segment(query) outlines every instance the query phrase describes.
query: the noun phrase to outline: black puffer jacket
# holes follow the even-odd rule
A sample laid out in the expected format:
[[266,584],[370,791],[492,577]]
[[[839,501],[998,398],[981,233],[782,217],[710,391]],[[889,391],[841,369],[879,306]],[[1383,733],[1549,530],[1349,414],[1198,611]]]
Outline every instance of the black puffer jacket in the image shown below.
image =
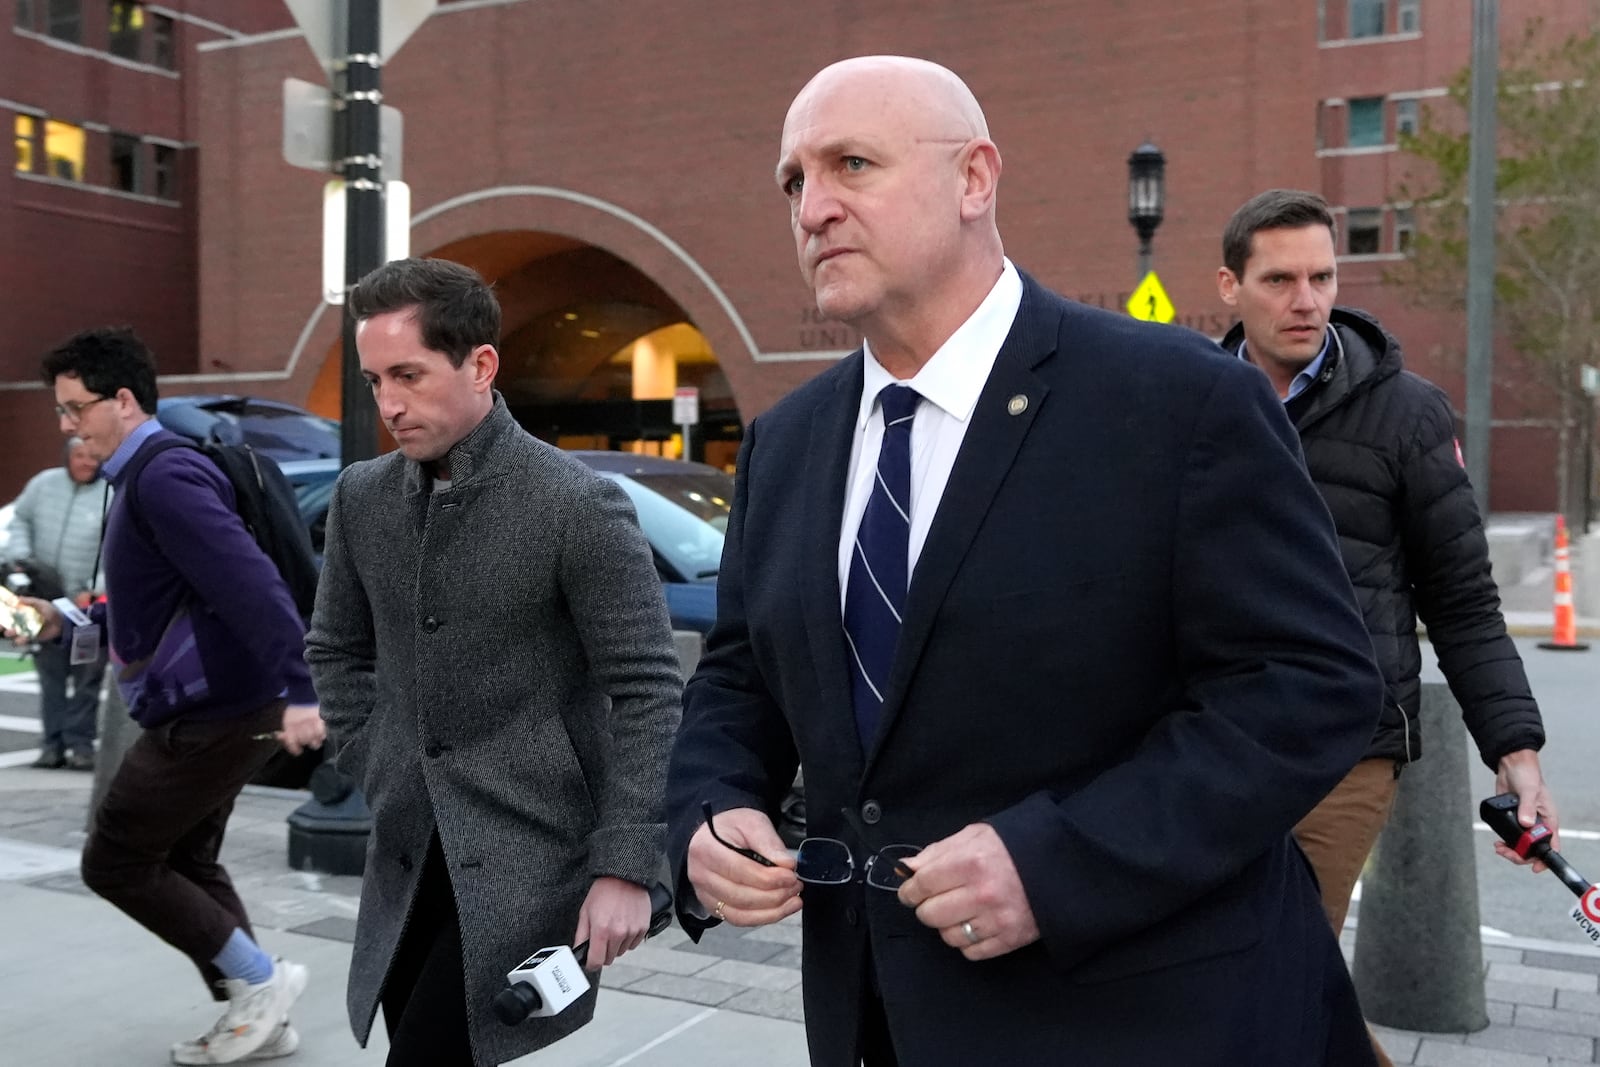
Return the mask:
[[[1545,732],[1519,656],[1506,631],[1479,513],[1456,447],[1453,415],[1443,390],[1403,369],[1399,343],[1371,317],[1353,309],[1334,308],[1330,317],[1335,341],[1316,383],[1291,406],[1310,474],[1328,504],[1338,532],[1342,555],[1386,682],[1387,698],[1368,757],[1410,761],[1419,757],[1420,653],[1415,621],[1420,616],[1485,764],[1494,769],[1505,753],[1542,746]],[[1237,324],[1221,343],[1237,354],[1244,330]]]

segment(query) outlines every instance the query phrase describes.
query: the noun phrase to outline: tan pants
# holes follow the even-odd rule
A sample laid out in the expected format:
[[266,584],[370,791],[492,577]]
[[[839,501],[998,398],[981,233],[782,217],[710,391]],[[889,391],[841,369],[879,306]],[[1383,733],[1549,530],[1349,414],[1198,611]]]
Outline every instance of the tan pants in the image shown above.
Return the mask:
[[[1336,937],[1341,933],[1349,907],[1351,895],[1369,855],[1392,810],[1397,786],[1394,760],[1376,759],[1361,761],[1293,831],[1317,875],[1326,911]],[[1394,1067],[1374,1037],[1373,1045],[1380,1067]]]

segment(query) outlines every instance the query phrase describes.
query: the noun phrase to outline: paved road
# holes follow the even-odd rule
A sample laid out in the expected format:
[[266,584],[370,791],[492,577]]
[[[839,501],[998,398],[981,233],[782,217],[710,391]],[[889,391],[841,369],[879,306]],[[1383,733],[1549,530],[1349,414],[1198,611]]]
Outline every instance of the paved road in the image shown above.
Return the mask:
[[[1564,827],[1563,854],[1591,881],[1600,880],[1600,646],[1583,653],[1542,651],[1534,639],[1516,640],[1545,720],[1548,741],[1540,762],[1555,794]],[[1484,846],[1477,851],[1481,922],[1487,927],[1516,935],[1576,943],[1579,933],[1567,915],[1573,901],[1569,892],[1550,875],[1537,876],[1497,858],[1492,852],[1490,833],[1481,830],[1477,836]],[[1472,799],[1483,799],[1494,793],[1494,774],[1479,761],[1469,743]],[[1425,674],[1426,681],[1444,681],[1431,662]]]

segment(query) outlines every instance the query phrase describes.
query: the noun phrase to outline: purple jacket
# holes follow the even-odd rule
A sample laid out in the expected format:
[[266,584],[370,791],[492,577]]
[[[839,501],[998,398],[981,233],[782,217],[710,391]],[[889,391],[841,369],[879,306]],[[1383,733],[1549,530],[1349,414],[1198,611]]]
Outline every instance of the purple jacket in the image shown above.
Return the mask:
[[107,622],[111,659],[122,695],[133,718],[148,729],[179,716],[215,719],[247,714],[282,696],[293,703],[316,703],[304,657],[304,627],[283,579],[236,514],[233,486],[211,461],[193,449],[171,449],[153,457],[139,474],[137,496],[143,527],[129,511],[122,485],[137,453],[171,432],[161,431],[132,434],[134,449],[107,462],[107,475],[116,490],[105,524],[104,561],[108,603]]

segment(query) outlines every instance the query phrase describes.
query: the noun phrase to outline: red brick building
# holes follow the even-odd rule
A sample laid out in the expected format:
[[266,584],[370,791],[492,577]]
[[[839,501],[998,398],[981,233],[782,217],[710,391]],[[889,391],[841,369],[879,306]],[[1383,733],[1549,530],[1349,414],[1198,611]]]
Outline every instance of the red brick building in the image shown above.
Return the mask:
[[132,324],[151,342],[166,373],[192,372],[201,367],[197,287],[199,171],[196,133],[202,104],[194,60],[203,41],[242,39],[292,22],[281,0],[171,0],[149,4],[124,0],[15,0],[3,9],[9,25],[0,25],[0,111],[14,132],[16,153],[10,180],[0,181],[0,421],[9,431],[0,458],[0,500],[9,500],[30,474],[60,458],[60,442],[47,395],[38,389],[38,358],[52,346],[84,327],[109,323]]
[[[1184,324],[1218,336],[1229,323],[1214,289],[1221,226],[1240,201],[1274,184],[1322,190],[1344,213],[1342,301],[1373,308],[1406,343],[1411,366],[1463,398],[1450,353],[1461,345],[1461,323],[1408,310],[1380,282],[1385,263],[1397,258],[1409,219],[1391,205],[1401,167],[1394,130],[1437,96],[1469,57],[1470,5],[1454,0],[1197,1],[1181,5],[1005,0],[935,9],[920,3],[757,5],[716,0],[687,5],[651,0],[599,4],[463,0],[440,7],[384,69],[384,100],[405,114],[404,176],[412,196],[411,251],[460,259],[495,280],[506,309],[503,388],[534,429],[574,444],[652,435],[602,425],[636,399],[670,395],[672,385],[699,385],[703,410],[745,422],[857,342],[848,328],[819,321],[796,268],[784,203],[771,178],[783,115],[794,93],[823,64],[852,55],[886,51],[934,58],[962,74],[982,101],[1004,160],[999,217],[1009,256],[1047,285],[1089,302],[1120,308],[1135,282],[1137,240],[1126,219],[1127,155],[1148,137],[1167,155],[1167,216],[1155,239],[1154,264]],[[338,414],[338,310],[320,302],[322,175],[289,167],[280,156],[282,79],[324,80],[323,72],[295,29],[242,38],[220,37],[201,46],[193,139],[205,148],[199,174],[199,352],[189,367],[218,377],[189,388],[257,392]],[[1555,499],[1549,434],[1535,427],[1497,427],[1493,490],[1495,509],[1550,509]],[[1519,38],[1522,18],[1540,13],[1560,27],[1589,18],[1564,0],[1528,0],[1503,14],[1503,40]],[[0,458],[0,497],[25,474]],[[709,459],[727,460],[732,445],[711,442]],[[9,396],[0,391],[0,418],[13,419]]]

